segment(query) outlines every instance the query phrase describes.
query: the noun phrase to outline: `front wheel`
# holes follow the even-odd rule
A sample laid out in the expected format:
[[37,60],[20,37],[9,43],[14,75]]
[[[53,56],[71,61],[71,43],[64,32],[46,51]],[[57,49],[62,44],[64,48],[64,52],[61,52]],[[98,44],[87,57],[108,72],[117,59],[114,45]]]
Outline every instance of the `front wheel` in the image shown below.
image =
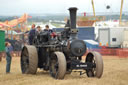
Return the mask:
[[67,67],[66,63],[66,59],[63,53],[61,52],[54,52],[51,56],[49,70],[50,68],[50,75],[54,78],[59,79],[63,79],[65,75],[66,71],[66,65]]
[[87,62],[91,63],[95,65],[95,67],[91,69],[87,69],[86,72],[87,76],[90,77],[95,77],[100,78],[102,76],[103,72],[103,60],[101,55],[97,52],[91,52],[87,54],[86,58],[86,62]]

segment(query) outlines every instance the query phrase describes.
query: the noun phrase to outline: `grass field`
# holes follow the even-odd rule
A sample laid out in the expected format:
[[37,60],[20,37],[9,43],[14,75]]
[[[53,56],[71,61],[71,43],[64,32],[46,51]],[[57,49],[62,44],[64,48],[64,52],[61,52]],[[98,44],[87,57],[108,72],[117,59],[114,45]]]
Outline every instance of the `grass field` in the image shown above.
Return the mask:
[[69,75],[66,75],[64,79],[65,80],[56,80],[51,77],[50,76],[48,72],[46,72],[39,70],[38,71],[36,75],[25,75],[21,74],[20,65],[20,58],[18,57],[13,57],[12,62],[11,73],[9,74],[5,74],[5,69],[6,63],[4,58],[2,62],[0,62],[0,85],[128,85],[128,59],[126,58],[120,58],[122,59],[115,57],[105,56],[103,57],[104,63],[104,72],[102,78],[99,79],[95,78],[89,78],[85,75],[80,76],[79,73],[76,73],[74,72]]

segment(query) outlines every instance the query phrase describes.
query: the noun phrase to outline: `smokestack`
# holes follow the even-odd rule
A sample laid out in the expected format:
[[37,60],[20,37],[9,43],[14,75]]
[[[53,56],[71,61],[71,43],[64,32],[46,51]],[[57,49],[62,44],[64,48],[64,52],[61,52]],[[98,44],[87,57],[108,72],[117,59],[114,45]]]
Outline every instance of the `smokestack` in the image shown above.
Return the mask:
[[70,17],[70,28],[72,29],[76,29],[76,16],[77,8],[75,7],[71,7],[70,9],[69,7]]
[[71,7],[70,9],[69,7],[70,17],[70,30],[71,36],[70,34],[70,39],[77,39],[77,35],[78,29],[76,29],[76,16],[77,8],[75,7]]

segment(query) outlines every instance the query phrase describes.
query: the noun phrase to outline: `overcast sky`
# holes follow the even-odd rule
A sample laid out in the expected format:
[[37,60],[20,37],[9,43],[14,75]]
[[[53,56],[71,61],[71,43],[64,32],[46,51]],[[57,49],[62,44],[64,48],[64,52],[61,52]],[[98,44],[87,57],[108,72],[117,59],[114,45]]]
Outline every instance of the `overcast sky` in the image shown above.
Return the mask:
[[[79,9],[78,11],[79,13],[86,12],[92,12],[92,9],[91,0],[0,0],[0,15],[15,15],[20,14],[20,15],[24,13],[32,13],[36,14],[43,13],[53,13],[51,14],[59,13],[57,14],[62,13],[68,13],[67,9],[70,7],[74,7],[74,6],[78,8]],[[94,0],[95,10],[97,12],[105,12],[109,11],[114,12],[119,12],[120,10],[120,8],[121,0]],[[123,12],[124,11],[128,11],[128,0],[124,0]],[[106,6],[109,5],[111,6],[111,9],[109,10],[106,9]]]

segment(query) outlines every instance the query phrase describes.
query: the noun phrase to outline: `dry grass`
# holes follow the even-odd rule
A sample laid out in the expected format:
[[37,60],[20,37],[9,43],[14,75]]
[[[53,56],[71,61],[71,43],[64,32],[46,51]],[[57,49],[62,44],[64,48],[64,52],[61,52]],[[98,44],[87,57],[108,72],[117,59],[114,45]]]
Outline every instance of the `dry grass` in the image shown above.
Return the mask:
[[56,80],[49,76],[48,72],[44,72],[40,70],[37,71],[39,72],[35,75],[25,75],[21,74],[20,67],[20,59],[18,57],[14,57],[13,60],[11,70],[11,74],[5,74],[5,67],[6,63],[4,58],[2,62],[0,62],[0,85],[128,85],[128,59],[122,59],[114,57],[107,57],[107,56],[103,58],[104,60],[104,73],[101,79],[93,78],[89,78],[85,75],[80,76],[79,73],[74,73],[74,72],[70,75],[66,75],[64,80]]

